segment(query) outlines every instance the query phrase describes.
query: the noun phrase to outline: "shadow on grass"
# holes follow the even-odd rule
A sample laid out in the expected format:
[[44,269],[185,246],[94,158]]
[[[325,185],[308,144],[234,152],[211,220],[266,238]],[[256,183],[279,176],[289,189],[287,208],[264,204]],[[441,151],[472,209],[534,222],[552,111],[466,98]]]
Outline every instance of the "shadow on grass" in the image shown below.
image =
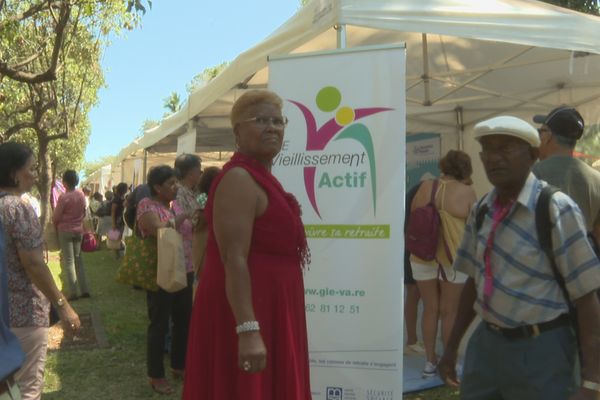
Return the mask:
[[[181,395],[181,385],[173,382],[176,392],[173,396],[163,396],[155,393],[150,389],[146,375],[145,351],[147,319],[144,291],[138,291],[117,283],[114,279],[118,264],[113,251],[102,250],[84,254],[84,263],[92,297],[88,299],[80,299],[72,304],[78,313],[95,312],[100,316],[108,342],[108,347],[85,350],[61,350],[49,352],[46,366],[44,400],[77,400],[100,399],[104,400],[179,399]],[[52,261],[50,266],[56,278],[59,273],[60,266]]]

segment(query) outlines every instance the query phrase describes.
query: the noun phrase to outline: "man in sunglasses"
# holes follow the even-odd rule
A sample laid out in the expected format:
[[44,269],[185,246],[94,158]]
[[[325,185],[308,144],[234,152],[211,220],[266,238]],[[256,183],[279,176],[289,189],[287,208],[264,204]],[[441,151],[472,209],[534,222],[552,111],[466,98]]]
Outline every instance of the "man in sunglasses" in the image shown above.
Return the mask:
[[[538,130],[540,138],[539,156],[540,160],[532,169],[533,173],[539,178],[558,188],[572,198],[580,208],[583,213],[587,230],[592,234],[596,244],[600,242],[600,172],[573,156],[574,149],[578,140],[582,137],[584,130],[584,120],[580,114],[575,108],[567,106],[559,106],[546,115],[535,115],[533,121],[542,125]],[[598,247],[594,248],[598,254]]]

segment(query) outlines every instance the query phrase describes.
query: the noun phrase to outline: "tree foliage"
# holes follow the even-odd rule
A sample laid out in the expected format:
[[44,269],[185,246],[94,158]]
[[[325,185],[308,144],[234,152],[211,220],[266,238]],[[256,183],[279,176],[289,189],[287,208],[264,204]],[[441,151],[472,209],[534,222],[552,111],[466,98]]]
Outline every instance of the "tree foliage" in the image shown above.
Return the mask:
[[48,213],[48,202],[52,180],[66,169],[80,169],[90,130],[88,113],[97,100],[98,89],[105,83],[100,64],[102,50],[107,44],[107,38],[110,33],[135,26],[139,18],[137,5],[133,4],[129,13],[127,0],[70,0],[65,1],[41,0],[0,1],[0,78],[2,94],[0,101],[0,141],[17,140],[30,144],[37,154],[39,178],[38,187],[42,203],[42,222],[46,220]]
[[[68,39],[68,30],[80,17],[84,17],[83,23],[104,20],[103,24],[95,26],[105,35],[115,28],[119,29],[123,27],[131,29],[135,24],[140,13],[144,13],[146,9],[141,0],[129,1],[121,0],[0,0],[0,80],[11,79],[26,83],[40,83],[56,79],[58,71],[61,67],[61,52],[65,50],[64,42]],[[34,63],[42,54],[50,54],[49,62],[42,67],[39,63]],[[147,0],[150,8],[152,2]]]
[[215,66],[206,68],[202,72],[198,74],[193,77],[189,84],[186,85],[186,89],[189,95],[205,85],[212,80],[222,72],[230,63],[226,61],[219,64]]
[[151,119],[146,119],[142,124],[141,128],[140,129],[140,133],[143,135],[145,131],[147,131],[156,127],[160,125],[160,121],[155,120]]
[[600,11],[597,0],[541,0],[547,3],[555,5],[573,10],[585,13],[596,15],[600,15]]
[[182,105],[182,101],[181,98],[177,92],[173,91],[170,95],[163,99],[163,106],[167,111],[164,116],[166,117],[167,116],[175,113],[180,110]]
[[87,178],[104,166],[109,165],[107,164],[112,164],[115,159],[115,156],[105,156],[91,162],[86,162],[83,164],[82,171]]

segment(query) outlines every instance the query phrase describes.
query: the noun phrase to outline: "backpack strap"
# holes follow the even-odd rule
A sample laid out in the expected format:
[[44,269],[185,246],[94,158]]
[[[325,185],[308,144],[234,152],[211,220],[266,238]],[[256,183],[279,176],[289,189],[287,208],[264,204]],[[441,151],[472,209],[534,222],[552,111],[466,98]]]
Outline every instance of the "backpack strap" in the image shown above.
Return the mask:
[[581,349],[579,341],[579,330],[576,309],[569,296],[564,278],[558,269],[554,255],[552,243],[552,224],[550,218],[550,210],[549,208],[552,196],[561,190],[551,185],[547,185],[542,190],[538,198],[535,214],[536,229],[539,243],[542,249],[548,258],[555,280],[559,286],[566,302],[568,306],[570,323],[574,331],[579,351],[579,360],[582,361],[581,353]]
[[565,300],[569,306],[570,312],[573,306],[569,296],[564,278],[561,274],[556,263],[553,250],[552,241],[552,224],[550,218],[550,211],[549,207],[552,196],[560,190],[554,186],[548,185],[543,188],[538,198],[536,207],[535,216],[536,229],[539,243],[543,251],[546,255],[550,263],[554,277],[560,288]]
[[[443,228],[440,233],[443,246],[447,258],[451,265],[453,262],[453,258],[451,252],[444,236]],[[436,209],[438,209],[435,203],[435,199],[437,195],[438,187],[440,180],[436,179],[433,183],[430,202]],[[448,280],[447,276],[440,262],[436,257],[436,261],[438,264],[438,276],[440,276],[444,282],[447,282]],[[446,185],[442,184],[440,190],[443,190],[442,195],[445,196],[445,186]],[[443,210],[443,197],[442,199],[441,208]]]
[[475,220],[476,234],[481,228],[486,214],[488,213],[489,209],[487,202],[488,201],[485,201],[490,193],[487,193],[479,200],[476,207],[477,207],[476,211]]
[[435,179],[432,184],[432,187],[430,199],[430,203],[435,205],[435,198],[437,190],[438,184],[439,183],[437,179]]

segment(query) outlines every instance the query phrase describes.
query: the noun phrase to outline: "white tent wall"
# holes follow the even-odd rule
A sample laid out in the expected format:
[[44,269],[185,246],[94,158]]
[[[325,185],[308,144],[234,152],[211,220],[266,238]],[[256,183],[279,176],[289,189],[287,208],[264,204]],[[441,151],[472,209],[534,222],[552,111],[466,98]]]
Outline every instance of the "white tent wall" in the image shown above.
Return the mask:
[[559,104],[567,103],[580,108],[589,127],[600,121],[600,40],[600,18],[587,15],[531,0],[313,0],[262,42],[240,55],[215,79],[191,95],[182,110],[120,152],[119,163],[135,151],[143,148],[161,152],[175,151],[176,137],[188,131],[189,120],[197,127],[197,151],[232,149],[232,137],[228,116],[233,102],[247,88],[266,87],[268,83],[267,56],[335,49],[343,41],[347,47],[388,44],[405,42],[407,49],[407,134],[422,132],[442,133],[442,152],[455,148],[462,148],[472,156],[474,163],[474,182],[479,195],[489,188],[478,158],[479,146],[472,140],[472,129],[475,123],[494,115],[509,114],[529,120],[533,114],[545,113]]

